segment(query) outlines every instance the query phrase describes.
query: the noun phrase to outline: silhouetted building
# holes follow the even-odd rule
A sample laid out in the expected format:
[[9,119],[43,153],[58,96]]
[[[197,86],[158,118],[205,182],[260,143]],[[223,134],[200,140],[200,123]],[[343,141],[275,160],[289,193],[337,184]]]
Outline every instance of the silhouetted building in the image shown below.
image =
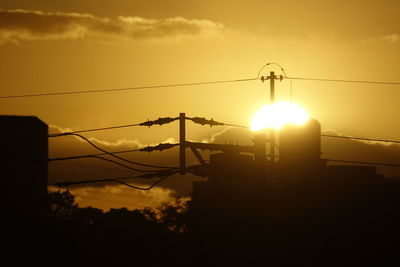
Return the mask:
[[48,169],[47,165],[48,155],[48,126],[36,117],[24,116],[0,116],[0,126],[1,124],[0,138],[2,141],[2,152],[0,155],[0,161],[2,174],[2,189],[3,203],[5,204],[8,223],[15,225],[33,225],[41,222],[46,218],[47,212],[47,179]]
[[216,236],[234,232],[239,233],[250,226],[254,227],[255,218],[254,214],[263,202],[260,198],[264,195],[265,180],[258,176],[255,163],[252,156],[235,152],[227,152],[223,153],[217,153],[210,155],[210,163],[207,169],[209,180],[205,181],[194,182],[193,187],[191,207],[191,211],[195,218],[195,225],[196,231],[204,233],[207,236],[212,233]]
[[289,168],[290,170],[297,169],[298,172],[301,169],[318,169],[324,166],[324,161],[321,161],[321,127],[318,121],[311,119],[305,124],[299,126],[290,124],[283,127],[279,132],[279,156],[282,167]]
[[[209,178],[207,181],[193,183],[193,191],[190,212],[192,220],[191,228],[199,240],[207,240],[219,249],[229,246],[228,251],[236,246],[239,251],[247,249],[261,252],[273,248],[275,260],[290,256],[287,251],[306,255],[311,250],[327,253],[340,247],[345,240],[351,240],[365,233],[357,225],[364,224],[369,230],[387,223],[375,220],[375,216],[399,219],[392,211],[399,211],[395,204],[399,201],[399,189],[386,184],[376,172],[375,166],[327,166],[326,161],[321,158],[321,125],[315,120],[311,120],[303,126],[285,126],[279,133],[279,150],[280,161],[275,164],[265,163],[265,137],[258,135],[255,139],[254,156],[230,152],[211,154],[209,166],[204,167]],[[315,256],[320,257],[319,252],[315,252]]]

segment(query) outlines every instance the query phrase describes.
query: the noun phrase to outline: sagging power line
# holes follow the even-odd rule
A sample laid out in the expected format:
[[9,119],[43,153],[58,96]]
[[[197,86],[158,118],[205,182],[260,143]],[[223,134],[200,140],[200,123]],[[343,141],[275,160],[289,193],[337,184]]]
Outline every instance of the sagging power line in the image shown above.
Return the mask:
[[274,64],[278,65],[281,69],[284,75],[280,75],[281,79],[299,80],[303,80],[325,82],[357,83],[362,84],[369,84],[392,85],[400,85],[400,82],[380,81],[355,80],[339,79],[314,78],[287,76],[285,71],[279,64],[275,63],[268,63],[259,70],[257,77],[240,79],[225,80],[209,81],[199,82],[181,83],[158,85],[142,86],[119,88],[102,89],[94,90],[81,90],[60,92],[56,92],[42,93],[32,94],[10,95],[0,96],[0,99],[10,99],[21,98],[40,97],[51,96],[70,95],[100,93],[113,92],[130,91],[150,89],[165,88],[192,86],[206,85],[215,84],[234,83],[239,82],[246,82],[258,80],[262,80],[266,77],[260,75],[262,70],[267,66]]
[[[168,168],[170,167],[160,166],[154,165],[141,163],[129,160],[125,158],[115,155],[115,153],[113,153],[99,147],[92,142],[87,138],[79,134],[74,133],[70,133],[66,136],[76,136],[82,139],[96,149],[102,152],[103,152],[104,155],[109,155],[119,160],[135,165],[143,166],[144,167],[163,168]],[[101,157],[98,155],[90,155],[90,157]]]
[[122,91],[129,91],[149,89],[162,88],[179,87],[190,86],[194,86],[214,84],[234,83],[237,82],[245,82],[257,80],[257,76],[256,78],[252,78],[236,79],[230,80],[208,81],[201,82],[183,83],[179,83],[163,85],[138,86],[137,87],[115,88],[108,89],[90,90],[75,91],[57,92],[44,93],[32,94],[12,95],[4,96],[0,96],[0,99],[24,98],[33,97],[55,96],[64,95],[86,94],[93,93],[115,92]]
[[[201,162],[204,162],[196,151],[196,149],[212,149],[216,150],[221,149],[221,145],[211,144],[205,144],[189,142],[186,141],[175,144],[160,144],[156,146],[151,146],[139,149],[110,152],[100,148],[97,146],[87,138],[75,132],[68,132],[70,133],[54,134],[48,137],[56,137],[72,135],[78,136],[103,153],[57,158],[49,159],[49,161],[55,161],[76,159],[83,158],[97,158],[108,161],[126,168],[132,168],[123,164],[101,157],[103,155],[109,155],[126,162],[140,166],[158,168],[178,168],[176,167],[162,166],[140,163],[129,160],[115,155],[115,154],[132,152],[145,151],[150,152],[156,150],[162,151],[163,150],[172,148],[176,146],[181,146],[181,154],[182,152],[182,148],[186,147],[190,147]],[[168,117],[146,122],[146,126],[151,126],[155,124],[162,125],[177,120],[188,120],[200,125],[219,126],[229,126],[245,128],[249,128],[248,126],[229,124],[202,117],[191,117],[182,116],[173,118]],[[381,142],[400,143],[400,141],[394,140],[377,139],[346,136],[333,135],[321,134],[322,137],[338,138],[343,139],[359,140]],[[116,129],[117,125],[109,127],[85,130],[88,131],[98,131],[106,129]],[[143,170],[134,168],[134,170],[146,172],[148,170]],[[249,151],[253,151],[252,148],[245,149]],[[145,123],[140,123],[138,124],[131,124],[134,125],[141,125]]]
[[400,167],[400,163],[387,163],[379,162],[361,161],[348,160],[336,159],[325,159],[326,161],[337,162],[345,163],[360,164],[372,165],[381,166],[385,166]]
[[[187,84],[182,84],[163,86],[153,86],[150,88],[192,85],[232,82],[247,81],[255,80],[260,78],[261,81],[270,80],[271,84],[271,91],[270,95],[272,103],[274,102],[274,79],[282,80],[285,79],[296,80],[308,80],[321,81],[338,82],[361,83],[381,84],[392,85],[400,85],[400,83],[396,82],[369,81],[355,80],[323,79],[315,78],[293,77],[287,76],[285,71],[278,63],[268,63],[260,70],[256,78],[224,81],[210,82]],[[189,142],[185,141],[185,130],[182,131],[182,126],[185,120],[190,120],[195,123],[203,125],[216,126],[230,126],[244,128],[250,128],[246,126],[231,124],[227,124],[216,121],[198,117],[187,117],[181,114],[180,117],[172,118],[159,118],[162,119],[170,119],[165,124],[180,119],[180,143],[175,145],[180,145],[180,163],[179,172],[184,175],[186,170],[185,164],[186,160],[183,152],[186,148],[190,148],[200,162],[204,165],[204,161],[196,149],[204,149],[204,144]],[[77,133],[86,132],[105,130],[136,126],[152,126],[156,124],[162,125],[165,122],[159,123],[149,122],[145,123],[115,126],[93,129],[84,130],[66,133],[55,134],[48,137],[54,137],[66,135],[77,135]],[[271,64],[275,64],[280,67],[284,75],[275,76],[274,72],[270,72],[270,76],[260,76],[262,69]],[[341,138],[357,140],[372,141],[381,142],[400,143],[400,141],[366,138],[344,136],[322,135],[322,137]],[[275,143],[274,138],[275,132],[272,131],[270,139],[271,146],[270,153],[271,163],[273,163],[275,158]],[[345,162],[352,163],[357,163],[374,164],[369,162],[353,161],[349,161],[330,159],[329,161]],[[117,157],[108,151],[104,153],[125,161],[130,162],[125,159]],[[376,163],[376,165],[397,166],[397,164]],[[206,149],[214,149],[218,146],[211,144]],[[241,149],[243,148],[238,146],[233,149]],[[220,149],[225,150],[225,148],[220,147],[216,149]],[[85,157],[90,157],[94,155],[88,155]],[[60,160],[71,159],[69,158],[60,159]],[[92,144],[96,149],[100,149]],[[250,151],[254,152],[251,148]]]
[[331,138],[348,139],[356,140],[367,141],[379,142],[392,143],[400,143],[400,141],[398,140],[379,139],[374,138],[370,138],[358,137],[349,136],[333,135],[323,134],[320,136],[325,137]]
[[106,127],[89,129],[67,132],[59,133],[49,134],[49,137],[57,137],[69,135],[73,135],[78,133],[93,132],[100,131],[117,129],[130,127],[141,126],[145,126],[150,127],[156,125],[162,125],[170,123],[179,119],[178,117],[174,118],[168,117],[160,117],[160,118],[153,120],[149,120],[144,122],[133,124],[127,124],[123,125],[111,126]]
[[[48,159],[49,162],[54,161],[71,160],[85,158],[100,156],[105,155],[109,155],[110,153],[115,154],[127,153],[136,152],[146,152],[161,151],[165,150],[170,149],[179,145],[180,144],[161,143],[155,146],[148,146],[143,148],[137,149],[126,150],[116,151],[106,153],[102,153],[83,155],[66,157],[52,158]],[[170,167],[158,166],[158,168],[172,168],[174,167]],[[155,165],[151,166],[154,167]]]
[[296,80],[314,81],[323,82],[331,82],[350,83],[367,84],[371,84],[390,85],[400,85],[400,82],[379,81],[357,80],[337,79],[315,78],[297,77],[287,77],[286,75],[285,79]]
[[[117,126],[111,126],[107,127],[90,129],[61,133],[50,134],[49,137],[57,137],[69,135],[73,135],[77,133],[90,132],[115,129],[122,128],[138,126],[146,126],[150,127],[154,125],[161,125],[169,123],[174,121],[179,120],[179,117],[169,118],[171,117],[160,118],[155,120],[134,124],[121,125]],[[216,121],[213,119],[207,119],[203,117],[185,117],[186,119],[191,121],[202,126],[207,125],[211,127],[214,126],[225,126],[241,128],[250,129],[250,126],[227,123]],[[336,135],[321,134],[322,137],[336,138],[369,141],[381,142],[396,143],[400,143],[400,140],[379,139],[375,138],[359,137]]]
[[[144,191],[152,189],[155,186],[171,176],[177,173],[176,169],[173,171],[160,171],[149,174],[134,176],[130,176],[111,178],[95,179],[83,180],[63,182],[51,183],[47,185],[49,185],[61,187],[66,187],[74,185],[79,185],[95,183],[110,182],[114,182],[119,183],[132,188],[140,190],[144,190]],[[146,188],[138,187],[122,181],[121,180],[133,179],[136,178],[144,178],[148,179],[155,178],[159,178],[159,180],[152,184],[148,187]]]

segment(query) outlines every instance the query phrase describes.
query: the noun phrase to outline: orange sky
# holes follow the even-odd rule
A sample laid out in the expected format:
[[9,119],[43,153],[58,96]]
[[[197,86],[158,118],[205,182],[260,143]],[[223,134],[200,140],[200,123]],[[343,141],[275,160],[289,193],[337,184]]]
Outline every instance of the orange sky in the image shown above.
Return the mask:
[[[2,95],[78,90],[89,90],[147,85],[248,78],[254,77],[266,62],[279,62],[290,76],[360,80],[399,81],[400,57],[400,3],[396,1],[271,1],[153,1],[39,1],[3,0],[0,6],[0,57],[3,63],[0,67],[0,88]],[[192,116],[203,116],[229,123],[249,125],[252,116],[268,99],[268,85],[255,82],[146,90],[140,91],[0,100],[0,114],[35,115],[50,125],[65,128],[82,129],[140,122],[162,116],[177,116],[180,111]],[[311,116],[320,120],[323,129],[356,136],[398,140],[400,135],[399,109],[400,90],[398,86],[370,85],[292,81],[294,100],[306,108]],[[177,137],[177,124],[166,127],[131,129],[95,133],[89,136],[112,142],[119,140],[136,140],[143,144],[154,143]],[[219,130],[189,126],[188,137],[194,140],[208,138]],[[290,80],[285,80],[276,84],[277,100],[289,100]],[[68,155],[61,145],[50,142],[50,155]],[[323,153],[341,158],[340,151],[330,151],[327,144]],[[62,176],[51,168],[50,180]],[[73,174],[80,178],[91,173],[78,172]],[[279,73],[279,68],[273,67],[265,71],[273,70]],[[234,142],[239,138],[230,135]],[[155,161],[150,155],[148,161]]]

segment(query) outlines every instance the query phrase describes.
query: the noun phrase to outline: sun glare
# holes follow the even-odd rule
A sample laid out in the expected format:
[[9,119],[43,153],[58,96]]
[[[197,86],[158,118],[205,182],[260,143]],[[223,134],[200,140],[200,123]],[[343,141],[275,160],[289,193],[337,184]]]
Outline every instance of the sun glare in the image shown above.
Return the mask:
[[272,128],[279,129],[286,124],[302,125],[309,119],[308,115],[304,108],[303,108],[297,104],[290,102],[277,102],[276,104],[263,106],[259,111],[257,111],[251,122],[251,130],[256,131],[261,130],[267,128]]

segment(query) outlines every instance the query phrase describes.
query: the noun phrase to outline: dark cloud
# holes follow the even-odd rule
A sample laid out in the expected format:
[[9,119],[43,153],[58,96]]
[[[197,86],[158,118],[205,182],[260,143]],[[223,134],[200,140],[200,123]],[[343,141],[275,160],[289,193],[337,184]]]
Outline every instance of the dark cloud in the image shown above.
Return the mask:
[[167,18],[162,20],[150,19],[139,17],[120,16],[115,18],[97,17],[90,14],[34,11],[16,9],[18,10],[0,10],[0,43],[10,42],[17,43],[24,41],[55,40],[72,40],[88,38],[92,38],[96,40],[111,40],[115,39],[120,40],[154,40],[177,39],[187,37],[210,37],[220,35],[224,29],[224,25],[207,20],[191,20],[181,17]]

